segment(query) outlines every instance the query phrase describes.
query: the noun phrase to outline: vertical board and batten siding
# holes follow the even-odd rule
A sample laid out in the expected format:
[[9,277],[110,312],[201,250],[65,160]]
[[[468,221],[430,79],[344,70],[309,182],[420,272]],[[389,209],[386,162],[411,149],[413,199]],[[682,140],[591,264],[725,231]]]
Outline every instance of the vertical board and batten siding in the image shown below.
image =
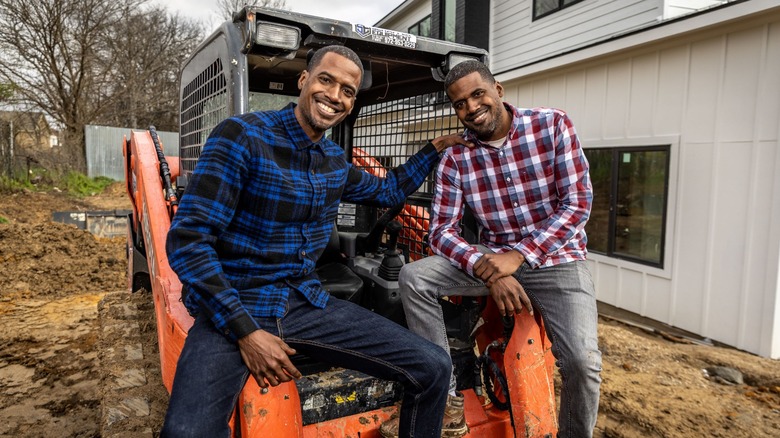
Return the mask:
[[[637,49],[505,82],[506,100],[522,106],[545,106],[565,109],[571,116],[585,147],[596,147],[671,144],[671,155],[665,264],[662,270],[593,254],[590,258],[599,300],[750,352],[776,358],[780,356],[780,283],[780,75],[780,12],[776,9],[770,14]],[[508,67],[518,54],[508,56],[506,48],[494,52],[494,70]],[[501,8],[511,2],[499,2],[495,12],[497,17],[505,13]]]
[[[91,125],[86,125],[85,130],[87,169],[89,177],[105,176],[118,181],[124,181],[124,162],[122,144],[124,137],[128,137],[132,129]],[[179,133],[158,131],[159,136],[165,156],[179,156]]]
[[532,12],[533,0],[502,0],[494,2],[491,42],[490,48],[492,69],[496,74],[603,40],[615,35],[643,27],[656,22],[663,14],[662,1],[628,0],[586,0],[534,21]]

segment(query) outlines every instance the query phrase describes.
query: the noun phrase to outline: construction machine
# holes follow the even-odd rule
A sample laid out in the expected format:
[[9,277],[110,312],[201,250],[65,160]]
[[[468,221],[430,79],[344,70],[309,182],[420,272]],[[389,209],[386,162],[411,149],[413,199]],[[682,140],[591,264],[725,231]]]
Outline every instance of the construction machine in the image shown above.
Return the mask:
[[[356,166],[378,176],[404,162],[432,138],[462,130],[443,90],[443,80],[450,67],[468,58],[487,63],[488,53],[482,49],[380,28],[266,8],[246,7],[214,31],[182,65],[180,87],[180,129],[178,145],[162,145],[154,129],[132,132],[123,142],[127,188],[132,205],[128,220],[128,290],[149,290],[154,300],[163,384],[170,392],[179,355],[193,320],[181,301],[182,286],[167,262],[164,240],[208,133],[224,118],[252,111],[276,110],[297,99],[297,81],[310,53],[325,45],[338,44],[354,49],[364,64],[365,75],[352,114],[328,133],[345,151],[347,158]],[[465,413],[470,437],[553,437],[557,431],[551,343],[539,317],[523,312],[512,318],[502,318],[491,298],[453,298],[442,300],[458,387],[465,397]],[[379,437],[378,426],[396,411],[403,390],[397,382],[384,381],[347,369],[333,368],[301,356],[292,358],[304,377],[262,391],[251,377],[240,395],[230,424],[235,437]],[[324,288],[334,296],[352,301],[401,324],[405,324],[398,288],[398,273],[404,264],[429,255],[427,235],[433,184],[432,175],[404,204],[388,209],[341,203],[332,238],[316,269]],[[480,231],[466,213],[462,226],[464,234],[473,239]],[[178,157],[165,156],[166,147],[178,147]]]

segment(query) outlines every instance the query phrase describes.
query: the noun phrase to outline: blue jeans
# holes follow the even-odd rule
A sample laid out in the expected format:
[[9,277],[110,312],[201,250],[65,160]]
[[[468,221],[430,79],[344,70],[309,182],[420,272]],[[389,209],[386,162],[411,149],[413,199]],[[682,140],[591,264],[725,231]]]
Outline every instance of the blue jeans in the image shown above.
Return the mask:
[[[525,263],[513,274],[524,288],[536,312],[540,312],[548,335],[552,342],[552,351],[562,379],[561,402],[559,417],[559,437],[592,437],[598,411],[601,363],[601,354],[598,348],[597,327],[597,312],[594,288],[590,272],[585,262],[577,261],[550,267],[532,269]],[[400,292],[408,325],[411,330],[449,351],[449,346],[441,306],[437,300],[443,296],[484,296],[490,294],[484,283],[450,264],[448,260],[439,256],[430,256],[403,267],[399,278]],[[479,246],[483,253],[491,252],[487,248]],[[453,376],[451,380],[451,389],[455,384]]]
[[[331,297],[324,309],[315,308],[299,293],[291,292],[284,318],[256,318],[263,329],[282,338],[286,343],[299,352],[325,363],[355,370],[383,379],[397,381],[404,385],[404,395],[400,418],[400,437],[439,437],[443,418],[451,369],[451,361],[448,354],[440,347],[412,333],[396,323],[350,302]],[[188,333],[177,367],[167,413],[161,437],[199,437],[210,438],[231,436],[228,423],[238,396],[249,375],[236,344],[217,331],[209,319],[201,314]]]

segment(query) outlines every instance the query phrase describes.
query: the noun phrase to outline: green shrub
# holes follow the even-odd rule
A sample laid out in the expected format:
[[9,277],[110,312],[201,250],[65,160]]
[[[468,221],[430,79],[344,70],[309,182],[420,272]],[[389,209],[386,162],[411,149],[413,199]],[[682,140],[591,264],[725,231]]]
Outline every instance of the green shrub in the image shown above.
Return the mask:
[[5,192],[16,192],[24,190],[36,190],[35,186],[26,180],[21,180],[4,176],[0,176],[0,191]]
[[68,172],[64,179],[64,187],[70,195],[71,194],[80,197],[92,196],[102,192],[107,187],[115,181],[109,177],[101,176],[90,178],[81,173],[75,172]]

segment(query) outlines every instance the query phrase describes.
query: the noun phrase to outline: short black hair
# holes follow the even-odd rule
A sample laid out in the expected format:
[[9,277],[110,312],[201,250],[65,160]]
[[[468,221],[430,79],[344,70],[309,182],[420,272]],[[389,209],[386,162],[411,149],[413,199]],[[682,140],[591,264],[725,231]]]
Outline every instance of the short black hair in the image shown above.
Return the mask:
[[330,45],[321,48],[310,54],[307,64],[307,70],[311,72],[313,70],[318,66],[327,53],[335,53],[348,59],[354,63],[359,67],[362,79],[364,73],[364,69],[361,61],[357,54],[352,49],[339,45]]
[[480,61],[472,60],[467,60],[455,65],[446,75],[444,85],[446,90],[455,82],[475,72],[479,73],[483,79],[493,85],[496,81],[494,77],[486,65]]

